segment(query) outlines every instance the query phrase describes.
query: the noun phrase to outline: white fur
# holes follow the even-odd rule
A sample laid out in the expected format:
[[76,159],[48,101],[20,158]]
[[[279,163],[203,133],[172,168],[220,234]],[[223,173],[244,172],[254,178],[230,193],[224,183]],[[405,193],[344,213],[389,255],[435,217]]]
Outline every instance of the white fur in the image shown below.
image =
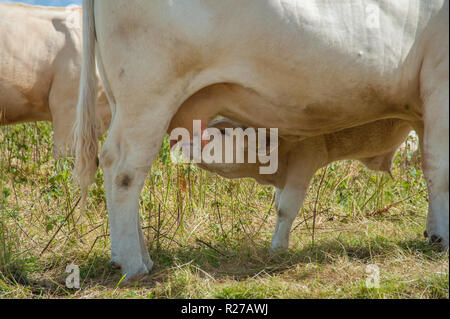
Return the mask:
[[[126,0],[84,0],[85,14],[89,19],[83,36],[88,40],[85,64],[93,71],[93,35],[95,23],[99,55],[104,69],[103,80],[108,82],[115,110],[110,132],[102,152],[109,215],[111,219],[112,254],[129,278],[148,272],[151,263],[139,232],[138,199],[146,175],[157,154],[164,135],[174,114],[188,98],[204,88],[217,85],[236,93],[234,99],[248,102],[238,109],[230,105],[216,105],[210,110],[251,127],[277,127],[280,136],[299,140],[364,124],[384,118],[398,118],[410,122],[424,142],[427,177],[430,183],[430,214],[429,233],[442,238],[444,247],[448,248],[448,229],[436,225],[448,225],[448,152],[448,117],[448,92],[448,86],[438,86],[448,81],[448,0],[427,1],[426,7],[421,0],[370,0],[349,2],[337,1],[259,0],[201,1],[197,0],[170,2],[160,0],[148,1]],[[91,93],[82,93],[94,82],[84,75],[78,123],[78,162],[83,182],[91,173],[91,164],[97,149],[92,143]],[[367,6],[379,8],[377,16],[367,16]],[[289,217],[278,226],[285,229],[293,218]]]

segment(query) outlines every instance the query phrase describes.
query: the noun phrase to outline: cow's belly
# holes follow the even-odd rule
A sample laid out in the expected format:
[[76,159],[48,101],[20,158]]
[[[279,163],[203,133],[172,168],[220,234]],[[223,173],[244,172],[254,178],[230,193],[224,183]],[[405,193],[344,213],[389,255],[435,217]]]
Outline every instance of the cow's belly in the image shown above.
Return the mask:
[[52,73],[50,68],[43,61],[35,60],[34,68],[22,62],[27,60],[13,53],[5,51],[1,53],[4,59],[0,63],[0,102],[1,124],[13,124],[26,122],[52,120],[49,108],[49,98],[52,82]]
[[6,88],[0,84],[0,125],[6,125],[37,121],[51,121],[51,115],[48,107],[48,103],[44,102],[44,98],[26,94],[15,88],[10,87]]
[[[245,22],[237,20],[232,22],[242,31],[236,32],[230,26],[227,37],[219,37],[221,41],[215,44],[221,60],[217,60],[217,81],[231,83],[241,88],[235,93],[248,102],[227,110],[227,115],[236,120],[253,125],[278,127],[285,133],[308,136],[327,133],[385,118],[397,118],[413,121],[421,119],[421,101],[419,95],[419,77],[422,58],[420,44],[421,29],[417,25],[412,32],[414,24],[419,24],[420,15],[410,13],[420,7],[417,1],[404,2],[405,7],[389,5],[381,0],[382,6],[388,6],[389,10],[381,14],[381,21],[386,21],[375,30],[365,26],[364,13],[364,1],[357,5],[339,4],[332,5],[323,3],[323,8],[315,2],[316,15],[292,7],[293,2],[300,5],[300,1],[270,1],[267,9],[261,3],[259,15],[267,15],[270,9],[271,18],[261,24],[257,14],[250,14]],[[388,22],[396,19],[407,22],[403,25]],[[283,7],[284,11],[279,11],[278,3],[292,5]],[[353,26],[347,25],[345,19],[353,19]]]
[[[437,1],[425,9],[415,0],[400,2],[394,6],[391,1],[383,1],[379,28],[369,28],[365,23],[365,5],[379,3],[371,1],[354,3],[311,1],[310,8],[294,8],[307,2],[292,1],[204,2],[189,1],[179,2],[138,2],[117,0],[113,9],[108,1],[96,1],[97,38],[112,90],[119,104],[127,104],[130,88],[142,87],[148,96],[175,96],[177,101],[187,99],[203,88],[223,83],[235,89],[234,99],[242,102],[239,107],[210,105],[228,117],[251,126],[278,127],[283,135],[311,136],[335,131],[385,118],[398,118],[408,120],[420,120],[419,77],[421,54],[418,46],[420,35],[442,1]],[[146,63],[136,62],[145,59]]]
[[182,114],[185,122],[190,119],[209,120],[217,115],[221,115],[247,126],[258,127],[271,127],[278,128],[280,135],[285,136],[308,137],[332,132],[351,127],[365,124],[378,119],[395,117],[402,118],[411,116],[405,108],[409,105],[393,105],[379,98],[375,95],[371,98],[352,94],[344,95],[339,99],[331,100],[327,102],[305,103],[300,99],[295,103],[290,99],[284,100],[280,98],[274,99],[252,89],[239,85],[226,83],[213,85],[203,89],[184,103],[177,114]]
[[[49,108],[49,97],[55,73],[53,68],[53,64],[65,41],[65,34],[61,31],[56,32],[55,28],[59,27],[60,20],[63,16],[58,11],[52,12],[30,7],[11,6],[7,5],[1,8],[0,17],[0,111],[2,115],[2,124],[10,124],[33,121],[51,120]],[[73,61],[67,61],[68,65]]]

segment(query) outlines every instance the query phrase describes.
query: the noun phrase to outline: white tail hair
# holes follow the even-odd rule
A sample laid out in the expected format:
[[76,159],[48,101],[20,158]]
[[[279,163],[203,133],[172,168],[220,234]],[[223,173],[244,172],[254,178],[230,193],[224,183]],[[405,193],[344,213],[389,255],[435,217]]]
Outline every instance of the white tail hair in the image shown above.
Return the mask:
[[82,64],[79,91],[79,95],[76,118],[73,129],[73,135],[74,139],[73,143],[74,151],[76,155],[74,172],[75,178],[80,185],[82,197],[82,204],[84,204],[87,194],[88,187],[94,177],[98,167],[98,145],[96,123],[97,114],[96,113],[97,86],[95,48],[96,44],[94,10],[94,0],[83,0],[83,43],[82,56],[83,60]]

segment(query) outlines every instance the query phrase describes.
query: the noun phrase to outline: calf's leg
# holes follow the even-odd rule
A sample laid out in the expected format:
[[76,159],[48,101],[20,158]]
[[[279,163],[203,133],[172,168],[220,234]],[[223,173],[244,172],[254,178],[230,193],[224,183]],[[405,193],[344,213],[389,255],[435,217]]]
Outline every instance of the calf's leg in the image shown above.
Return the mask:
[[287,179],[285,187],[281,190],[277,188],[275,196],[275,200],[277,212],[277,220],[273,237],[272,239],[271,248],[275,250],[286,249],[289,247],[289,241],[290,233],[293,222],[302,206],[311,178],[319,167],[318,165],[317,156],[308,156],[308,152],[297,152],[290,156],[290,164],[287,169]]

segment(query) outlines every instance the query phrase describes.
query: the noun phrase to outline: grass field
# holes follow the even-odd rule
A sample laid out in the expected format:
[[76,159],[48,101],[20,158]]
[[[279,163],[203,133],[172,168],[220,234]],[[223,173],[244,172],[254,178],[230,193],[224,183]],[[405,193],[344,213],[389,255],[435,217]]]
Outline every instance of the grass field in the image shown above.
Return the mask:
[[[90,190],[87,211],[82,214],[76,204],[79,198],[79,191],[72,181],[70,160],[55,162],[52,158],[51,128],[47,123],[0,127],[0,298],[449,298],[449,274],[448,255],[426,241],[423,234],[425,228],[428,194],[418,158],[407,148],[397,154],[392,172],[393,178],[388,175],[369,171],[358,163],[350,161],[335,163],[319,171],[312,181],[307,199],[293,227],[289,252],[273,253],[268,249],[276,219],[273,204],[273,188],[258,185],[252,179],[226,180],[192,166],[178,166],[171,163],[167,144],[162,148],[159,159],[154,165],[141,197],[141,220],[150,254],[155,264],[153,272],[140,281],[122,285],[120,272],[109,268],[109,235],[102,176],[100,172]],[[66,289],[66,266],[73,263],[80,267],[81,289]],[[373,264],[379,269],[379,288],[366,286]]]

